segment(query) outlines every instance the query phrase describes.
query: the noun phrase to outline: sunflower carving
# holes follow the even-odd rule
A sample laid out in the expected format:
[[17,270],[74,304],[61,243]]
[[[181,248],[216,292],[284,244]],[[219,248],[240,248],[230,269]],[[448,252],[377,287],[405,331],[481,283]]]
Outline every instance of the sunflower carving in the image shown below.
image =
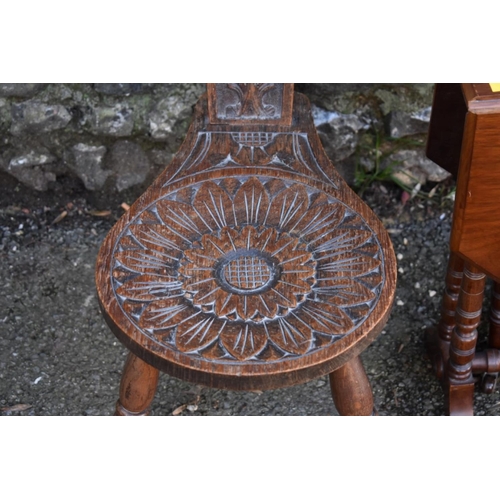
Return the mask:
[[130,222],[119,238],[114,254],[112,277],[115,294],[124,314],[146,335],[174,350],[221,362],[254,362],[278,360],[284,357],[299,356],[324,347],[349,334],[364,321],[377,302],[384,278],[382,254],[377,239],[359,215],[334,198],[300,183],[286,184],[282,181],[265,177],[199,182],[191,187],[178,190],[155,202]]

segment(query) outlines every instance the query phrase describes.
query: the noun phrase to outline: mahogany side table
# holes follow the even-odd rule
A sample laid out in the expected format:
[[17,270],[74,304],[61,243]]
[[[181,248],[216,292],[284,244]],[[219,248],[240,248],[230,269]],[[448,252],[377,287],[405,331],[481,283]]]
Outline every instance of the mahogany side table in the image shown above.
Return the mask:
[[156,390],[159,370],[185,380],[218,388],[242,390],[263,390],[296,384],[330,373],[332,395],[340,415],[372,415],[374,396],[358,355],[377,337],[386,322],[395,295],[396,263],[391,242],[380,221],[343,181],[325,155],[313,123],[307,98],[293,91],[293,84],[208,84],[208,93],[200,99],[185,142],[169,166],[110,231],[101,248],[95,269],[98,297],[106,321],[119,340],[130,350],[123,374],[116,415],[146,415]]
[[[441,316],[438,326],[427,332],[427,345],[436,373],[444,387],[447,412],[451,415],[473,415],[474,384],[479,380],[485,393],[494,389],[500,368],[500,93],[493,90],[490,84],[436,84],[426,156],[458,177],[450,245],[450,253]],[[481,318],[485,285],[487,276],[494,280],[490,317],[489,348],[476,353],[477,331]]]

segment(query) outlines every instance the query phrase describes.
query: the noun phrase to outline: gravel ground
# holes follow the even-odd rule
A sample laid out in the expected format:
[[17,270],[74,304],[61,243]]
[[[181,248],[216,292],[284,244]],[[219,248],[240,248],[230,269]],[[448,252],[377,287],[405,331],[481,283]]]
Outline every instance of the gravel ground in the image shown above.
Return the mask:
[[[0,415],[109,415],[113,413],[126,351],[108,329],[100,313],[94,289],[94,264],[101,241],[123,211],[119,205],[124,201],[131,202],[138,193],[127,193],[128,197],[97,199],[77,186],[67,184],[56,193],[36,194],[6,177],[0,178]],[[417,197],[407,202],[398,187],[374,183],[362,196],[382,220],[389,231],[399,260],[398,286],[392,315],[382,335],[363,353],[362,358],[373,387],[376,405],[380,415],[443,415],[443,393],[433,374],[423,346],[423,330],[438,318],[447,257],[447,249],[451,220],[452,202],[444,196],[450,187],[438,186],[437,194],[430,198]],[[336,415],[326,376],[300,386],[261,393],[224,391],[191,385],[162,374],[152,410],[158,415]],[[477,415],[500,415],[500,398],[498,391],[491,395],[476,394],[475,409]]]

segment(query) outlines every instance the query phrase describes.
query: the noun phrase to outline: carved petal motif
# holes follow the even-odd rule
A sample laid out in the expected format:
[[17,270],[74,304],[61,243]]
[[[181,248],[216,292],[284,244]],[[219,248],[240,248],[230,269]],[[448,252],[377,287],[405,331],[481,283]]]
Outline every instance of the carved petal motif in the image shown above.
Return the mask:
[[[225,317],[231,319],[252,320],[256,322],[272,319],[278,315],[282,316],[302,302],[311,290],[311,283],[305,281],[314,277],[314,267],[311,262],[312,255],[301,247],[299,240],[286,234],[280,234],[273,228],[265,230],[246,225],[237,230],[224,228],[217,235],[213,234],[203,236],[200,249],[187,250],[179,270],[184,279],[184,289],[194,294],[193,301],[195,305],[208,307],[212,306],[216,313],[226,312]],[[237,316],[233,319],[230,314],[234,312]]]
[[182,239],[178,235],[174,233],[166,226],[159,224],[134,224],[129,227],[131,233],[137,242],[141,245],[150,250],[168,254],[172,256],[172,258],[177,258],[181,255],[183,243]]
[[140,319],[139,325],[142,328],[156,329],[161,328],[171,328],[192,316],[197,316],[201,314],[201,310],[197,310],[187,303],[177,298],[168,298],[151,302],[145,309]]
[[269,324],[267,327],[270,339],[283,350],[288,353],[300,355],[305,353],[310,350],[313,337],[313,331],[309,325],[297,319],[296,315],[292,314],[286,318],[279,318],[279,320]]
[[310,244],[320,244],[318,242],[337,227],[343,220],[345,213],[345,207],[339,203],[316,206],[307,211],[303,217],[291,229],[292,232],[297,232]]
[[213,182],[204,182],[195,197],[193,207],[198,217],[197,224],[203,232],[212,231],[216,231],[228,226],[236,225],[234,216],[233,203],[227,192]]
[[323,301],[339,306],[350,306],[368,303],[376,298],[376,294],[365,286],[350,279],[330,279],[326,278],[321,281],[317,289],[318,291],[317,296]]
[[304,321],[308,321],[314,331],[329,335],[341,335],[352,329],[353,325],[352,321],[342,309],[334,305],[327,302],[307,301],[301,309],[301,313],[293,313],[296,317],[300,316]]
[[144,274],[128,281],[119,287],[116,292],[119,296],[139,301],[151,301],[166,297],[167,295],[177,297],[183,296],[182,289],[182,282],[175,277],[160,277]]
[[222,325],[221,322],[214,317],[201,314],[192,314],[179,322],[175,337],[175,342],[178,349],[183,352],[197,351],[209,345],[218,338],[220,329]]
[[180,190],[178,199],[173,195],[158,201],[133,220],[125,230],[114,255],[113,282],[124,312],[145,332],[157,332],[164,343],[181,352],[210,359],[228,359],[241,362],[251,362],[263,359],[272,351],[275,355],[300,356],[319,348],[349,333],[366,318],[376,302],[384,279],[379,243],[359,215],[325,194],[299,183],[287,187],[284,181],[256,177],[233,182],[227,179],[222,182],[205,181]]
[[267,344],[268,339],[264,326],[245,323],[227,323],[221,333],[220,337],[222,345],[227,349],[230,354],[240,361],[244,361],[257,355],[264,349]]
[[135,271],[142,274],[150,274],[164,276],[168,276],[173,274],[173,270],[177,265],[177,259],[172,257],[170,253],[146,249],[142,250],[120,252],[116,254],[116,260],[123,266],[132,271]]
[[293,228],[306,212],[309,206],[309,199],[308,194],[304,186],[299,184],[295,184],[281,192],[274,198],[271,204],[268,217],[266,223],[271,226],[283,231],[288,232]]
[[235,196],[234,203],[237,225],[263,225],[269,206],[269,196],[259,180],[255,178],[251,178],[242,185]]
[[354,277],[369,273],[381,265],[378,259],[355,252],[346,252],[329,256],[317,266],[319,277],[344,276]]

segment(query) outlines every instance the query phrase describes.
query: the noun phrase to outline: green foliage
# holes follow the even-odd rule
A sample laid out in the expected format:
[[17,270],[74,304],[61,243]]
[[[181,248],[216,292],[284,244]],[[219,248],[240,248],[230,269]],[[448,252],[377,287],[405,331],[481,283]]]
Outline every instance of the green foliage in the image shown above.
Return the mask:
[[376,131],[374,138],[375,144],[373,145],[374,155],[374,167],[369,171],[367,171],[364,166],[359,163],[359,152],[358,155],[358,161],[356,162],[356,166],[354,184],[356,191],[361,195],[374,181],[392,181],[400,184],[399,181],[395,181],[392,175],[392,168],[396,163],[392,162],[384,168],[381,167],[383,160],[389,156],[393,151],[392,148],[389,152],[383,153],[381,147],[381,141],[380,134]]
[[369,149],[374,157],[372,169],[368,170],[359,162],[359,150],[355,173],[354,186],[360,197],[370,185],[375,182],[391,182],[410,194],[412,198],[416,197],[429,200],[430,199],[441,204],[447,199],[453,199],[454,196],[453,187],[450,193],[450,187],[445,185],[437,185],[428,193],[420,190],[421,186],[416,179],[405,172],[412,185],[406,184],[393,174],[394,167],[399,164],[395,160],[387,163],[386,159],[399,149],[405,149],[413,147],[422,147],[423,141],[418,138],[410,138],[386,139],[383,143],[379,133],[375,131],[373,143],[363,146],[362,149]]

